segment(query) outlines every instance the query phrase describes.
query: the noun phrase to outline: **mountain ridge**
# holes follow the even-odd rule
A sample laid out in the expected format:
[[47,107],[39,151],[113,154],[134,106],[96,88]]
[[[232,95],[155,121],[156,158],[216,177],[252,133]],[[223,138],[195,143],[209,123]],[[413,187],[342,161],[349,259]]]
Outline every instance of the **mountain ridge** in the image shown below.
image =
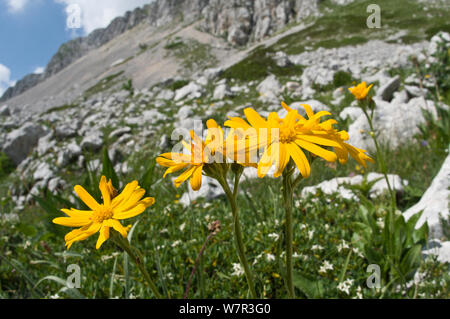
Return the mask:
[[56,53],[50,60],[42,74],[27,74],[12,87],[8,88],[0,98],[1,103],[19,95],[54,75],[91,51],[98,48],[127,31],[144,22],[157,27],[180,20],[187,23],[204,18],[199,27],[202,31],[224,38],[234,46],[243,46],[250,42],[259,41],[263,38],[279,30],[291,22],[300,20],[307,16],[318,14],[318,4],[320,0],[258,0],[254,1],[242,0],[227,1],[223,0],[159,0],[127,12],[123,16],[115,18],[106,28],[96,29],[86,36],[76,38],[62,44]]

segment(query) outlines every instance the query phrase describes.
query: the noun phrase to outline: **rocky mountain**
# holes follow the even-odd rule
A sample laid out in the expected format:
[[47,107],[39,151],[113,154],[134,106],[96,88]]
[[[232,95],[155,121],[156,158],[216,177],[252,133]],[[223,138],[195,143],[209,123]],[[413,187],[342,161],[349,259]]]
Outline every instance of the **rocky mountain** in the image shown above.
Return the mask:
[[201,30],[226,39],[232,45],[241,46],[246,44],[250,41],[257,41],[281,29],[291,22],[300,20],[309,16],[313,16],[318,13],[318,0],[258,0],[254,1],[242,0],[158,0],[143,7],[127,12],[124,16],[116,18],[105,28],[95,30],[86,37],[80,37],[63,44],[47,65],[43,74],[31,74],[18,81],[14,86],[6,90],[0,99],[0,103],[20,94],[62,70],[75,61],[94,49],[98,48],[144,21],[150,25],[158,27],[181,21],[187,24],[199,19],[203,20],[199,27]]

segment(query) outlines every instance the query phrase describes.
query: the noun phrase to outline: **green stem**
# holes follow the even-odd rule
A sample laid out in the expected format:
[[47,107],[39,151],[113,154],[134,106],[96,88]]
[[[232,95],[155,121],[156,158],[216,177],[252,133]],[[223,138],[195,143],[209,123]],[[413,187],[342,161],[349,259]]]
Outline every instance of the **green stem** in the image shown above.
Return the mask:
[[225,177],[221,176],[218,180],[224,190],[231,207],[233,218],[234,236],[237,250],[240,261],[244,269],[245,274],[252,298],[258,299],[255,288],[252,274],[245,255],[245,248],[243,242],[241,227],[239,217],[239,210],[236,199],[237,197],[237,189],[239,182],[240,174],[235,174],[234,188],[233,193],[231,190]]
[[146,269],[143,263],[143,256],[136,248],[132,248],[129,243],[128,239],[124,238],[119,234],[114,231],[111,235],[112,240],[129,255],[130,258],[138,268],[144,277],[146,281],[149,285],[156,298],[161,299],[164,297],[159,293],[158,289],[152,280]]
[[379,145],[378,141],[376,137],[376,133],[373,126],[372,117],[369,116],[365,108],[366,107],[361,107],[368,121],[370,129],[370,135],[372,138],[376,147],[377,157],[382,174],[383,174],[387,184],[388,190],[390,194],[392,207],[393,212],[395,212],[397,206],[396,203],[396,196],[394,191],[390,184],[387,172],[387,167],[384,158],[384,156]]
[[292,262],[293,248],[293,230],[292,213],[293,191],[292,174],[292,170],[290,170],[288,165],[285,170],[286,173],[283,173],[283,193],[284,205],[286,216],[286,281],[289,298],[294,299],[295,297],[295,293],[293,283],[293,266]]

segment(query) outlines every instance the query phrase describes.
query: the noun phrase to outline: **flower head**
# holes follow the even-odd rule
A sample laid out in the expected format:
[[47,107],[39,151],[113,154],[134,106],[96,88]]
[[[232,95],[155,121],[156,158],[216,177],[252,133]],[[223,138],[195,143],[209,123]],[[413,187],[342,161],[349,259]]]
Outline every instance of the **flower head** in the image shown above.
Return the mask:
[[354,96],[357,100],[361,100],[365,99],[373,85],[374,84],[372,84],[367,87],[367,86],[366,82],[363,82],[354,87],[349,88],[349,90]]
[[158,164],[168,168],[163,176],[184,169],[186,170],[174,181],[176,187],[178,187],[189,178],[191,187],[194,191],[198,191],[201,187],[202,176],[203,172],[207,173],[213,171],[216,164],[227,163],[227,160],[243,166],[256,166],[256,164],[251,162],[249,152],[247,151],[240,152],[236,150],[238,144],[243,142],[236,136],[240,136],[237,130],[231,130],[229,134],[225,136],[224,131],[213,119],[207,120],[207,134],[204,141],[196,135],[194,131],[191,131],[191,140],[189,144],[183,141],[183,145],[189,154],[172,152],[161,154],[156,160]]
[[166,153],[162,154],[156,158],[156,162],[160,165],[168,168],[164,174],[163,178],[168,174],[176,172],[183,169],[187,169],[182,174],[175,179],[174,183],[177,188],[190,177],[190,183],[191,187],[194,191],[198,191],[201,187],[203,167],[212,160],[211,156],[213,155],[218,144],[212,140],[207,138],[206,141],[202,141],[192,130],[191,135],[192,140],[189,145],[183,141],[183,145],[189,152],[189,154],[179,153]]
[[[254,136],[250,136],[249,140],[251,144],[250,148],[263,148],[264,152],[258,164],[258,177],[264,177],[272,165],[275,165],[276,169],[274,177],[280,176],[289,162],[291,157],[302,175],[307,178],[310,174],[310,164],[303,150],[307,151],[313,155],[321,157],[327,161],[332,162],[337,161],[337,155],[333,152],[326,149],[327,146],[337,147],[341,146],[319,125],[322,117],[331,114],[325,111],[314,113],[309,105],[304,105],[308,118],[307,120],[296,111],[284,104],[282,104],[288,112],[284,118],[280,118],[276,112],[270,113],[267,119],[262,118],[255,110],[248,108],[244,110],[248,123],[244,120],[240,118],[232,118],[224,124],[235,129],[240,128],[245,130],[254,129]],[[337,121],[330,123],[329,120],[325,122],[329,126]]]
[[99,204],[82,186],[78,185],[73,188],[83,202],[91,209],[89,210],[61,209],[68,217],[61,217],[53,219],[53,223],[64,226],[71,227],[81,227],[70,232],[65,237],[66,245],[68,250],[74,242],[84,240],[98,232],[100,233],[97,241],[96,248],[99,249],[104,242],[109,238],[111,227],[118,232],[125,238],[130,227],[125,227],[121,224],[120,220],[134,217],[144,212],[146,208],[154,204],[155,199],[151,197],[142,198],[145,194],[145,190],[139,187],[138,182],[134,181],[128,184],[120,194],[114,189],[111,180],[107,181],[106,177],[102,176],[99,186],[103,199],[103,203]]

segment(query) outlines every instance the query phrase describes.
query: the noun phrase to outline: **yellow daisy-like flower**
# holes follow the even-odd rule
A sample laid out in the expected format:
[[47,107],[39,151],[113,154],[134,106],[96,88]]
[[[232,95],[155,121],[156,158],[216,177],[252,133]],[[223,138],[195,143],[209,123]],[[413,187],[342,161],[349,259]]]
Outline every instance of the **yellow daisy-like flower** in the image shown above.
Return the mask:
[[240,140],[236,142],[236,136],[240,135],[233,129],[226,137],[223,130],[213,119],[207,120],[207,135],[204,142],[191,130],[191,140],[190,145],[183,141],[184,147],[188,150],[189,154],[171,152],[162,154],[156,158],[158,164],[168,168],[163,176],[165,178],[167,174],[173,173],[181,170],[186,169],[182,174],[175,179],[174,183],[177,188],[189,178],[191,187],[195,192],[201,188],[202,176],[204,169],[216,163],[227,163],[227,159],[243,166],[256,166],[256,163],[251,162],[251,157],[248,151],[244,151],[244,160],[238,161],[242,158],[238,155],[241,149],[237,150],[236,143],[241,143]]
[[[360,164],[366,168],[366,161],[374,162],[374,160],[367,155],[366,156],[366,151],[355,147],[345,142],[349,140],[349,136],[347,132],[343,130],[341,131],[336,130],[332,125],[337,124],[337,120],[331,119],[327,120],[321,123],[317,119],[313,129],[314,134],[317,136],[322,136],[327,138],[336,142],[338,144],[327,144],[325,140],[323,145],[332,146],[341,164],[345,164],[348,160],[348,156],[349,154]],[[309,105],[303,105],[307,114],[310,119],[314,118],[315,114]],[[283,102],[282,103],[283,108],[289,112],[293,110]],[[300,115],[299,120],[302,121],[302,117]]]
[[[186,168],[186,170],[179,176],[175,179],[174,183],[177,188],[190,177],[190,183],[191,187],[194,191],[198,191],[200,189],[202,180],[202,173],[204,165],[212,161],[208,155],[211,154],[210,150],[207,145],[212,143],[212,141],[207,139],[204,143],[192,130],[191,135],[192,140],[189,145],[183,141],[185,148],[190,151],[190,154],[176,153],[166,153],[162,154],[156,158],[156,162],[160,165],[168,168],[163,176],[165,178],[167,174],[173,173]],[[213,149],[212,145],[217,146],[216,142],[209,146]]]
[[67,249],[71,247],[74,242],[84,240],[98,232],[100,233],[97,241],[96,248],[99,249],[104,242],[109,238],[111,227],[118,232],[125,238],[131,226],[125,227],[121,224],[120,220],[134,217],[144,212],[146,208],[154,204],[155,199],[151,197],[142,198],[146,191],[139,186],[137,181],[130,182],[119,195],[114,188],[111,181],[107,182],[106,176],[102,176],[99,186],[103,199],[103,203],[99,204],[82,186],[78,185],[73,188],[80,198],[91,210],[61,209],[68,217],[54,218],[53,223],[64,226],[71,227],[81,227],[68,233],[65,238]]
[[349,88],[349,90],[354,96],[357,100],[361,100],[365,99],[373,85],[374,84],[372,84],[367,87],[367,85],[365,81],[356,86]]
[[224,125],[234,128],[240,127],[244,129],[254,128],[257,139],[251,138],[249,140],[253,143],[252,148],[264,148],[264,152],[258,164],[257,173],[260,178],[264,177],[267,173],[272,165],[275,164],[276,170],[273,177],[280,177],[286,166],[292,158],[300,172],[306,179],[310,174],[310,164],[305,154],[302,149],[309,151],[310,153],[323,158],[327,161],[332,162],[337,160],[336,154],[320,146],[339,146],[339,144],[325,134],[318,134],[314,131],[317,127],[317,122],[322,117],[331,113],[324,111],[315,114],[307,120],[304,118],[295,110],[290,109],[284,119],[279,118],[278,114],[274,112],[270,113],[266,121],[254,109],[248,108],[244,110],[248,123],[239,118],[231,118]]
[[[247,130],[254,128],[254,136],[250,136],[249,140],[252,144],[249,148],[254,149],[264,148],[264,152],[258,164],[258,177],[264,177],[272,165],[276,166],[274,177],[280,176],[291,158],[292,158],[303,177],[308,177],[310,173],[310,164],[303,150],[307,151],[315,156],[319,156],[329,162],[335,162],[338,158],[342,165],[348,160],[348,153],[360,163],[366,167],[365,160],[374,161],[363,151],[344,142],[349,139],[347,131],[338,131],[332,127],[338,122],[332,119],[321,122],[322,117],[331,114],[326,111],[315,113],[309,105],[302,105],[305,109],[308,119],[300,115],[296,110],[292,109],[283,102],[282,105],[288,112],[284,119],[280,119],[277,113],[270,113],[267,120],[263,118],[255,111],[249,108],[244,110],[248,123],[240,118],[232,118],[224,124],[235,129],[240,128]],[[334,152],[324,148],[325,147],[332,147]],[[266,132],[264,137],[260,132]]]

